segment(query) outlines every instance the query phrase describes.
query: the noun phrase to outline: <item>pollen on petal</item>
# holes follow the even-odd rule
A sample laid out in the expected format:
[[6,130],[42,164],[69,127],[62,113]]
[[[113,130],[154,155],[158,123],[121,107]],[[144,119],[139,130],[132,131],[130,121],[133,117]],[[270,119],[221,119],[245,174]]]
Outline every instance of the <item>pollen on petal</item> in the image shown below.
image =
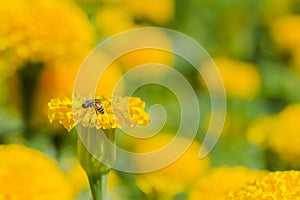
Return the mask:
[[54,120],[58,120],[60,124],[61,124],[70,132],[74,125],[74,123],[72,111],[72,101],[71,103],[70,99],[66,98],[61,99],[55,98],[56,99],[51,99],[48,104],[48,118],[51,124]]

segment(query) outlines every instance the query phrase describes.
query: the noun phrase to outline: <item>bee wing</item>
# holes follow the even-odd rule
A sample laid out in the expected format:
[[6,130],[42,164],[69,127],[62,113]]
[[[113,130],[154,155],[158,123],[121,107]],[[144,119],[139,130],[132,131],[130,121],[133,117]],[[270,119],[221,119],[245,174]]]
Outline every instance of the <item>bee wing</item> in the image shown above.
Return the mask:
[[82,107],[85,108],[87,108],[93,106],[94,102],[94,100],[89,99],[85,100],[82,104]]

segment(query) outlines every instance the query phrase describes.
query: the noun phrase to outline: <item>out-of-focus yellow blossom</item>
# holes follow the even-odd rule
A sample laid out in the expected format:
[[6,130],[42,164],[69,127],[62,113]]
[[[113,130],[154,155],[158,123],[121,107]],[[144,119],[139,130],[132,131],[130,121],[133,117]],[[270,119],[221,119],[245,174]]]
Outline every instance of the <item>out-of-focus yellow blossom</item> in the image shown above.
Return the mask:
[[[208,168],[210,164],[210,159],[207,157],[200,160],[198,156],[200,145],[198,142],[194,141],[187,151],[183,154],[180,158],[170,165],[163,168],[157,171],[142,174],[136,176],[136,183],[139,188],[145,193],[150,196],[153,195],[158,196],[162,199],[171,199],[172,196],[185,191],[194,184],[198,177],[200,177]],[[143,141],[136,142],[134,145],[135,152],[149,152],[157,150],[168,144],[172,139],[173,135],[167,134],[162,134],[154,138]],[[182,138],[175,138],[183,142],[188,139]],[[169,156],[168,154],[163,156]]]
[[[100,99],[102,106],[104,110],[104,114],[95,115],[95,108],[82,108],[81,105],[86,99],[78,99],[78,106],[75,110],[75,113],[73,113],[72,108],[72,103],[69,98],[65,98],[61,99],[57,98],[51,99],[48,104],[48,117],[51,124],[54,120],[58,120],[69,132],[75,125],[80,124],[84,127],[94,127],[98,129],[112,129],[124,126],[126,124],[130,126],[136,125],[138,124],[143,125],[147,125],[150,121],[150,117],[148,113],[144,111],[145,103],[140,98],[132,97],[115,97],[113,98],[105,96],[102,96],[97,99]],[[112,102],[113,100],[114,108],[112,108]]]
[[[139,50],[133,51],[122,56],[118,59],[118,63],[119,61],[125,69],[125,70],[129,70],[135,67],[137,67],[144,64],[154,63],[161,64],[167,66],[172,66],[173,64],[173,56],[171,53],[164,51],[156,49],[143,49]],[[145,69],[144,73],[149,74],[153,74],[154,72],[157,76],[158,75],[162,72],[156,71],[155,71],[151,68],[147,70],[148,69],[144,68]]]
[[296,105],[291,105],[287,107],[275,117],[274,125],[279,128],[271,133],[273,134],[268,137],[269,143],[270,148],[276,152],[285,160],[292,162],[300,163],[299,159],[300,153],[299,147],[300,141],[299,133],[300,131],[299,123],[300,117],[300,104],[294,104]]
[[[67,94],[72,93],[75,81],[76,81],[76,76],[80,69],[78,64],[74,63],[65,63],[60,65],[46,70],[42,73],[40,81],[39,88],[37,96],[41,97],[42,96],[48,97],[54,96],[59,97],[63,97]],[[122,75],[120,68],[115,64],[111,64],[106,70],[99,79],[98,86],[96,92],[106,95],[112,95],[114,88],[119,80],[121,79]]]
[[290,15],[285,15],[273,21],[270,26],[271,30],[271,34],[278,45],[285,50],[292,51],[299,50],[300,46],[300,15],[292,14],[288,14]]
[[97,14],[95,18],[97,24],[101,29],[101,30],[104,34],[109,36],[112,35],[137,27],[137,25],[135,25],[133,21],[133,17],[124,7],[120,6],[104,6]]
[[174,0],[147,0],[143,1],[135,0],[129,0],[125,1],[106,1],[98,12],[95,17],[97,25],[105,35],[110,35],[141,26],[145,26],[149,25],[149,20],[157,24],[165,24],[171,21],[174,16],[175,10],[175,4]]
[[[154,63],[161,64],[167,66],[172,66],[174,62],[174,56],[172,53],[158,49],[142,48],[144,49],[135,50],[121,56],[117,61],[125,70],[129,70],[135,67],[145,64]],[[124,41],[124,45],[130,45],[127,49],[132,49],[131,46],[135,47],[135,44],[145,44],[145,38],[147,38],[146,44],[156,46],[162,47],[166,49],[172,50],[172,44],[170,39],[163,31],[152,29],[154,30],[148,30],[143,32],[143,34],[138,35],[131,34],[132,38],[126,38],[126,40],[135,41],[132,45],[126,41]],[[159,75],[161,72],[151,69],[147,70],[146,67],[144,73],[151,75],[152,74]],[[122,41],[119,42],[122,44],[114,44],[117,45],[123,45]]]
[[89,185],[88,178],[85,172],[82,168],[79,163],[77,163],[71,167],[72,168],[68,170],[67,176],[70,186],[73,188],[74,196],[78,195],[81,192],[85,189],[88,189]]
[[[9,85],[8,79],[12,77],[16,69],[23,67],[29,67],[30,62],[32,69],[38,63],[44,66],[44,69],[51,68],[55,66],[63,66],[68,65],[70,72],[75,67],[80,64],[84,56],[88,53],[94,42],[94,30],[84,12],[72,1],[46,0],[41,1],[37,0],[17,0],[13,1],[0,1],[0,55],[0,83],[4,85]],[[48,96],[46,101],[44,96],[37,96],[32,104],[35,108],[39,114],[30,113],[33,117],[40,116],[41,112],[47,103],[48,99],[54,96]],[[5,88],[1,97],[5,100],[10,98],[8,89]],[[48,84],[50,88],[59,83],[53,83],[52,80],[56,78],[49,78]],[[16,93],[23,93],[17,85],[13,90]],[[51,95],[45,87],[41,93]],[[19,98],[14,98],[14,101],[23,101]],[[21,104],[18,102],[13,104],[8,101],[10,105]],[[64,76],[67,80],[68,75]],[[32,90],[36,89],[33,86]]]
[[142,1],[136,0],[126,0],[128,1],[124,1],[125,6],[134,17],[140,19],[147,18],[159,24],[164,24],[168,22],[174,17],[175,9],[175,4],[174,0],[146,0]]
[[120,183],[121,182],[120,178],[114,171],[110,171],[108,175],[108,186],[109,190],[111,188],[117,187]]
[[43,0],[45,1],[33,0],[24,1],[22,0],[17,0],[13,1],[1,1],[0,6],[0,50],[1,60],[8,58],[14,63],[6,62],[9,69],[23,65],[27,62],[42,62],[50,65],[54,62],[59,61],[63,61],[76,59],[85,55],[90,48],[91,42],[94,41],[94,34],[91,26],[84,12],[71,1]]
[[270,148],[273,151],[279,154],[282,159],[292,163],[298,165],[300,164],[299,158],[300,154],[299,143],[300,145],[300,139],[299,135],[300,129],[299,125],[300,117],[300,104],[294,104],[287,107],[279,113],[275,115],[271,116],[265,117],[259,120],[250,127],[247,132],[247,136],[250,141],[255,143],[260,144],[264,147]]
[[198,183],[196,185],[189,193],[188,199],[191,200],[205,199],[206,200],[222,200],[231,192],[229,191],[234,191],[245,185],[247,183],[254,180],[259,177],[264,175],[267,172],[255,170],[252,170],[242,166],[238,166],[236,167],[222,167],[214,168],[206,175],[198,179]]
[[[143,32],[139,32],[139,35],[135,34],[127,35],[123,42],[120,38],[116,44],[111,44],[112,49],[117,48],[115,49],[123,48],[132,49],[136,48],[137,44],[142,44],[144,48],[140,49],[124,54],[116,60],[126,71],[143,64],[156,63],[168,66],[172,66],[174,62],[174,58],[173,54],[159,49],[146,48],[146,45],[157,47],[161,47],[165,49],[172,50],[172,44],[171,40],[165,32],[155,29],[149,30]],[[119,5],[115,6],[107,6],[101,9],[96,17],[97,24],[103,29],[102,32],[110,36],[110,35],[134,28],[141,27],[141,26],[136,25],[130,20],[134,18],[126,11],[126,9]],[[159,72],[150,69],[145,71],[145,73],[152,73],[159,74]],[[144,4],[146,2],[139,2],[140,4]]]
[[257,120],[248,128],[247,133],[247,137],[250,142],[265,146],[267,143],[268,138],[276,128],[275,123],[274,125],[275,120],[273,116],[265,116]]
[[75,197],[72,195],[72,189],[65,176],[60,170],[57,164],[54,160],[48,158],[40,152],[36,150],[20,145],[10,144],[12,145],[0,145],[0,155],[1,159],[0,170],[0,199],[7,200],[13,199],[14,200],[38,199],[49,200],[71,200]]
[[250,200],[254,199],[267,200],[300,200],[300,171],[276,171],[278,172],[273,172],[266,175],[252,182],[230,194],[225,200]]
[[[216,58],[215,57],[214,61],[219,70],[223,80],[227,95],[232,97],[245,99],[248,98],[252,98],[256,96],[260,90],[260,85],[261,81],[259,72],[257,68],[254,64],[236,60],[224,57]],[[209,66],[207,65],[205,69],[209,70]]]

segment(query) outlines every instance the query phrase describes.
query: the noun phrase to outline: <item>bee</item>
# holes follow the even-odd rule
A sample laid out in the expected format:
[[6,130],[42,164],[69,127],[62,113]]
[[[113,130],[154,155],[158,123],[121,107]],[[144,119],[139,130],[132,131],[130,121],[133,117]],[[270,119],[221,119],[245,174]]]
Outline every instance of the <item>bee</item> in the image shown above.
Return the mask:
[[83,108],[89,108],[94,107],[94,108],[96,112],[97,115],[97,111],[98,112],[102,114],[104,114],[104,110],[101,103],[100,99],[94,99],[96,100],[88,99],[84,101],[81,106]]

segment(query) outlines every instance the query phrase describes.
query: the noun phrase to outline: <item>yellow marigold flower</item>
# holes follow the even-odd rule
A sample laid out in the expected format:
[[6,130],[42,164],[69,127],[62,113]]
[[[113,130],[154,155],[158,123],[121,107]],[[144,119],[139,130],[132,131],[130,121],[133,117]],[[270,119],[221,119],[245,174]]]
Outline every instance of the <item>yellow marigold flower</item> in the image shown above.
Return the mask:
[[134,20],[132,15],[123,7],[119,5],[120,6],[105,6],[101,8],[95,17],[96,22],[99,27],[104,34],[107,35],[113,35],[121,32],[127,30],[138,27],[134,24],[133,20]]
[[164,24],[170,21],[174,16],[175,8],[175,4],[174,0],[147,0],[143,1],[135,0],[128,0],[126,1],[104,2],[104,4],[98,12],[95,18],[96,19],[96,23],[104,34],[109,35],[114,34],[140,26],[139,24],[136,24],[135,20],[141,20],[142,25],[147,25],[147,22],[142,23],[144,19],[150,20],[158,24]]
[[[300,143],[299,133],[300,131],[299,123],[300,117],[300,104],[295,104],[287,107],[283,110],[275,117],[274,121],[274,125],[278,128],[277,130],[273,129],[274,130],[268,139],[269,141],[269,145],[274,151],[279,153],[283,159],[292,162],[297,161],[300,155],[299,145]],[[296,162],[299,164],[300,162]]]
[[[130,52],[121,56],[117,61],[125,70],[129,70],[140,65],[152,63],[156,63],[168,66],[172,66],[174,62],[174,56],[172,53],[157,49],[149,49],[141,49]],[[132,38],[126,38],[126,40],[132,40],[139,44],[143,44],[146,37],[148,44],[160,44],[158,45],[167,49],[172,49],[172,45],[171,40],[166,33],[162,31],[153,29],[153,30],[144,31],[143,35],[136,37],[133,33]],[[153,73],[153,69],[143,71],[146,73],[151,75],[155,74],[156,76],[163,72],[154,71]],[[127,45],[132,45],[125,41],[124,43]],[[114,45],[119,45],[118,43]]]
[[175,4],[174,0],[146,0],[142,1],[136,0],[126,0],[128,1],[124,1],[125,6],[129,11],[131,13],[137,18],[142,18],[140,19],[147,18],[159,24],[163,24],[168,22],[174,17],[175,9]]
[[292,14],[288,14],[277,19],[271,23],[271,33],[276,43],[282,48],[289,51],[293,51],[299,49],[300,43],[300,15]]
[[[57,119],[69,132],[75,125],[80,124],[84,127],[94,127],[97,129],[112,129],[116,128],[121,127],[126,124],[130,126],[136,125],[138,124],[143,125],[147,125],[150,121],[150,117],[148,113],[144,111],[145,103],[140,98],[132,97],[112,97],[102,96],[97,99],[100,99],[102,106],[104,110],[104,114],[95,115],[95,108],[82,108],[81,105],[86,99],[78,99],[74,114],[72,108],[72,103],[70,99],[66,98],[60,99],[56,98],[51,100],[48,104],[48,116],[50,123]],[[112,108],[112,100],[114,105],[114,108]]]
[[299,165],[300,164],[299,160],[300,152],[299,148],[300,140],[299,135],[300,129],[299,125],[300,117],[300,104],[294,104],[287,107],[279,113],[275,115],[262,118],[258,120],[248,129],[247,133],[248,139],[252,142],[259,144],[270,149],[278,154],[283,160]]
[[27,62],[42,62],[50,65],[58,60],[63,61],[77,59],[88,52],[94,39],[94,32],[90,23],[84,12],[72,1],[45,0],[41,1],[37,0],[16,0],[14,1],[1,1],[0,6],[0,58],[4,60],[8,59],[7,66],[10,70],[12,67],[19,67]]
[[[64,81],[69,78],[70,71],[81,63],[83,58],[88,52],[94,43],[95,36],[93,28],[83,10],[72,1],[46,0],[16,0],[12,1],[0,1],[0,75],[0,84],[5,85],[11,85],[7,78],[11,78],[16,69],[34,64],[35,65],[44,66],[45,71],[51,68],[63,65],[64,71],[70,70],[67,76],[64,76]],[[39,118],[41,112],[45,110],[45,106],[50,98],[57,95],[50,94],[54,90],[46,90],[49,88],[44,88],[37,92],[36,102],[31,103],[35,108],[29,110],[37,109],[36,113],[30,112],[30,116],[42,119],[46,122],[46,117]],[[19,80],[18,85],[14,87],[13,92],[22,94],[20,84],[21,75],[12,78]],[[5,100],[9,99],[11,92],[8,88],[0,89],[4,92],[0,96]],[[54,88],[59,84],[54,81],[57,77],[48,78],[47,86]],[[10,105],[21,105],[22,99],[18,98],[14,98],[14,102]],[[40,84],[41,80],[37,80],[38,87],[42,86]],[[38,76],[33,79],[43,78]],[[66,82],[60,82],[63,86]],[[57,75],[57,72],[50,75]],[[64,66],[68,64],[68,69]],[[41,97],[40,93],[45,94]],[[33,120],[30,120],[31,125]]]
[[260,178],[235,191],[230,194],[225,200],[250,200],[254,199],[267,200],[298,200],[300,199],[300,171],[278,171],[276,172],[268,173],[267,175]]
[[234,191],[245,185],[246,183],[254,180],[259,177],[264,175],[267,172],[255,170],[252,170],[242,166],[232,167],[228,167],[220,167],[211,169],[211,171],[206,175],[200,178],[198,182],[194,188],[189,192],[189,200],[196,200],[200,199],[211,200],[222,200],[231,192],[229,191]]
[[[75,196],[81,193],[84,189],[88,189],[89,184],[87,175],[78,162],[74,162],[72,159],[72,166],[67,169],[66,177],[69,182],[70,185],[73,189],[74,196]],[[68,162],[70,162],[69,160]],[[73,164],[74,163],[76,164]]]
[[[172,196],[185,191],[194,184],[198,177],[204,174],[204,173],[208,168],[210,164],[210,158],[208,157],[200,160],[198,156],[200,145],[197,141],[194,141],[187,151],[183,154],[180,158],[170,165],[163,168],[157,171],[141,174],[136,176],[136,183],[139,188],[149,196],[156,195],[160,197],[160,199],[170,199]],[[150,152],[155,151],[161,148],[166,145],[171,141],[174,136],[170,134],[161,134],[153,138],[143,141],[139,141],[133,144],[135,151],[140,152]],[[183,142],[187,140],[186,138],[177,138],[175,139]],[[160,159],[164,159],[164,156],[168,157],[170,155],[162,155]],[[149,165],[149,163],[136,163],[138,164],[145,165],[145,164]]]
[[71,100],[67,98],[61,99],[55,98],[57,99],[51,99],[49,103],[48,104],[48,117],[51,124],[54,120],[59,120],[59,123],[62,124],[69,132],[74,126],[74,122],[72,110],[72,104]]
[[[224,57],[216,58],[215,57],[214,61],[219,70],[223,80],[225,87],[227,95],[232,97],[245,99],[252,98],[257,95],[260,90],[260,85],[261,81],[259,72],[257,68],[254,64],[236,60]],[[209,70],[209,65],[205,69]],[[201,84],[204,84],[200,78]]]
[[68,183],[66,178],[59,168],[57,164],[54,160],[50,159],[38,151],[21,145],[10,144],[12,145],[0,145],[0,155],[1,159],[0,170],[0,199],[7,200],[13,199],[14,200],[38,199],[49,200],[71,200],[75,198],[72,195],[72,189]]
[[275,124],[274,123],[274,117],[270,116],[265,116],[257,120],[248,128],[247,133],[247,138],[250,142],[262,145],[266,145],[268,137],[270,137],[270,135],[276,128]]

